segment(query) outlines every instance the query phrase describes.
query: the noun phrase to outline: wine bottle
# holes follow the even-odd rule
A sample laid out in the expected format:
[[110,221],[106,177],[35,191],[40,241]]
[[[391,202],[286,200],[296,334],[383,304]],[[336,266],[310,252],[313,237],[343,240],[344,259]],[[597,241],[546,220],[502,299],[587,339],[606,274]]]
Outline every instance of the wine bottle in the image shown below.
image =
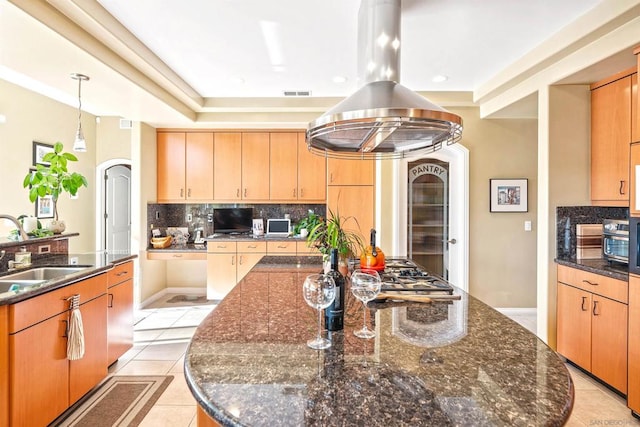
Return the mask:
[[336,248],[332,248],[330,254],[330,265],[331,269],[327,274],[331,276],[335,283],[336,288],[334,301],[329,307],[325,309],[325,328],[329,331],[343,330],[344,316],[345,290],[345,279],[339,271],[338,268],[338,251]]

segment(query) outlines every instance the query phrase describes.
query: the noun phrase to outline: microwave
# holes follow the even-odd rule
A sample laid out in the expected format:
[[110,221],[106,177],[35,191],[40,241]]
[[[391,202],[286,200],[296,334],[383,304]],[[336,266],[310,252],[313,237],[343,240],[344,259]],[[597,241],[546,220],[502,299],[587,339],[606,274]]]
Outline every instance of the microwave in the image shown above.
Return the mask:
[[603,222],[603,236],[602,240],[603,258],[609,261],[619,262],[627,264],[629,262],[630,230],[629,220],[611,219],[605,219]]

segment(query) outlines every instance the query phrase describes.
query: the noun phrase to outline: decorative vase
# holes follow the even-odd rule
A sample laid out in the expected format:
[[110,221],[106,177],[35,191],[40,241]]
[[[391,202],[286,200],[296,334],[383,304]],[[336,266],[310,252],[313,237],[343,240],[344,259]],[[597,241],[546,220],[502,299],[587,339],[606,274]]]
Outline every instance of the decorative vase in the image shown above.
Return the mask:
[[49,224],[48,229],[52,231],[55,234],[59,234],[65,231],[66,227],[65,222],[62,220],[52,220]]

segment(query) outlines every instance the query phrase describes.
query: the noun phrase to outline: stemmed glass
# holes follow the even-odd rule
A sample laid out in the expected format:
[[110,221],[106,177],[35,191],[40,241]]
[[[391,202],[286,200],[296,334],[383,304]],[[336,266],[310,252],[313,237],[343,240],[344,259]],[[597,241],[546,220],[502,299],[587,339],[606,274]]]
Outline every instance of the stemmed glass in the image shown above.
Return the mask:
[[351,290],[354,296],[362,302],[364,311],[363,318],[363,328],[359,330],[354,331],[354,335],[358,337],[367,339],[375,337],[375,332],[368,329],[366,323],[367,302],[374,299],[379,294],[381,287],[381,279],[377,272],[373,270],[366,271],[368,272],[357,271],[352,274],[351,279]]
[[331,346],[331,341],[321,337],[322,330],[321,325],[321,310],[327,308],[334,301],[336,289],[334,280],[330,276],[323,274],[313,274],[306,277],[303,286],[303,296],[308,305],[314,308],[318,311],[318,333],[317,338],[307,341],[308,347],[318,350],[327,348]]

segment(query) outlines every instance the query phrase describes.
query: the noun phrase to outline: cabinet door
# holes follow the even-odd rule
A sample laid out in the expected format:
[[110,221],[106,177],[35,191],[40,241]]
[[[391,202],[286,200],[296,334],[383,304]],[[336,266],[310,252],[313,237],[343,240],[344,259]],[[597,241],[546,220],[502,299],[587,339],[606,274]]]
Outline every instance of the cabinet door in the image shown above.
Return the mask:
[[67,317],[67,313],[63,313],[9,336],[10,368],[10,425],[16,427],[46,426],[69,407],[69,363],[66,357],[66,346],[65,329]]
[[212,202],[214,194],[214,184],[213,156],[214,150],[213,133],[210,132],[206,133],[186,133],[186,200],[194,202]]
[[186,169],[185,146],[185,132],[162,132],[157,134],[157,198],[159,202],[181,201],[185,199],[185,173]]
[[133,327],[134,323],[133,310],[133,280],[129,279],[108,289],[108,308],[107,312],[108,326],[107,331],[108,353],[108,365],[112,364],[127,351],[133,346]]
[[591,362],[591,372],[596,376],[626,395],[627,389],[627,317],[628,309],[627,305],[594,294],[592,309],[592,339]]
[[270,171],[269,175],[270,183],[270,200],[295,201],[298,199],[298,184],[297,180],[298,168],[298,145],[296,133],[270,133]]
[[327,171],[327,161],[325,157],[311,153],[307,147],[304,133],[298,133],[298,175],[297,179],[298,183],[298,200],[303,201],[320,201],[324,203],[326,199]]
[[359,160],[328,158],[328,172],[329,180],[328,185],[374,185],[374,160]]
[[269,200],[269,133],[242,133],[242,200],[258,201]]
[[591,371],[591,324],[592,294],[558,282],[557,297],[557,351],[568,359],[587,370]]
[[629,199],[629,145],[631,141],[631,77],[628,76],[592,90],[591,95],[591,200],[596,205],[626,206]]
[[214,196],[215,200],[240,200],[242,188],[242,133],[214,133]]
[[237,257],[235,252],[233,253],[207,253],[207,299],[212,300],[222,300],[236,284],[236,271]]
[[69,362],[69,405],[73,404],[100,382],[107,376],[107,296],[106,294],[80,305],[80,311],[83,324],[85,347],[84,356],[80,359]]
[[261,260],[265,253],[237,253],[238,260],[236,280],[236,283],[240,282],[255,265]]
[[[345,229],[355,231],[359,234],[364,243],[368,242],[370,229],[374,226],[374,186],[328,186],[327,216],[330,210],[336,215],[347,218],[352,217],[346,220],[344,227]],[[360,248],[358,248],[355,255],[359,255]]]
[[629,408],[633,409],[636,413],[640,413],[640,277],[630,274],[629,277],[629,295],[628,318],[628,382],[627,404]]
[[632,92],[631,99],[632,104],[631,107],[631,121],[632,125],[631,134],[631,142],[640,142],[640,125],[639,121],[640,113],[638,110],[638,73],[631,75]]

